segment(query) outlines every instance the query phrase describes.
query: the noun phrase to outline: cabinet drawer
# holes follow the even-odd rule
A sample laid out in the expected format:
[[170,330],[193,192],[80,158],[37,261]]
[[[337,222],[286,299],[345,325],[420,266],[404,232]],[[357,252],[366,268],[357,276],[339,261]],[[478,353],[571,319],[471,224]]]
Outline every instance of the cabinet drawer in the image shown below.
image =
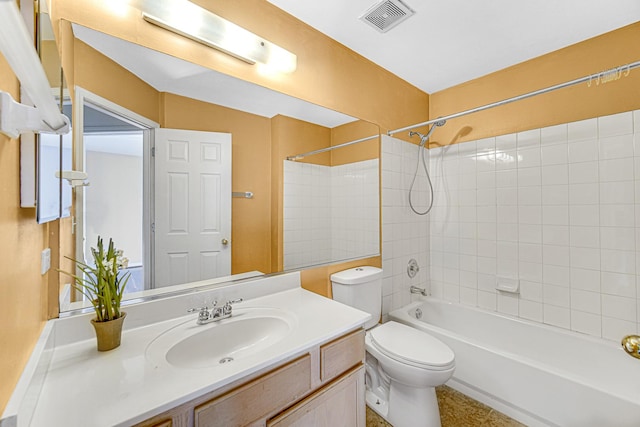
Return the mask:
[[364,366],[358,367],[329,384],[322,389],[267,422],[267,427],[356,427],[360,426],[364,427],[366,423],[364,395]]
[[211,401],[196,407],[194,411],[195,426],[217,426],[224,427],[245,426],[256,420],[282,408],[299,399],[311,390],[311,358],[308,354],[296,360],[226,394]]
[[320,377],[322,382],[325,382],[340,375],[352,367],[363,361],[365,356],[364,337],[365,331],[360,329],[320,347]]

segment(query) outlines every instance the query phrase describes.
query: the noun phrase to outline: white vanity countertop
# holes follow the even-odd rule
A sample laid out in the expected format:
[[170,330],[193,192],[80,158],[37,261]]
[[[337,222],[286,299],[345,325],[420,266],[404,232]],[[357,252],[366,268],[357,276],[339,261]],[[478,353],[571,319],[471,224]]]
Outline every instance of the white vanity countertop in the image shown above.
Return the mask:
[[[233,362],[200,369],[181,368],[165,363],[156,363],[144,353],[153,340],[166,330],[186,322],[196,322],[197,314],[190,315],[128,330],[123,333],[121,347],[103,354],[96,350],[95,338],[55,347],[31,422],[31,426],[111,426],[130,425],[142,421],[262,369],[276,364],[319,344],[363,325],[371,315],[298,288],[245,301],[234,306],[238,313],[250,308],[277,308],[292,314],[296,324],[288,335],[276,344]],[[197,327],[207,328],[212,324]]]

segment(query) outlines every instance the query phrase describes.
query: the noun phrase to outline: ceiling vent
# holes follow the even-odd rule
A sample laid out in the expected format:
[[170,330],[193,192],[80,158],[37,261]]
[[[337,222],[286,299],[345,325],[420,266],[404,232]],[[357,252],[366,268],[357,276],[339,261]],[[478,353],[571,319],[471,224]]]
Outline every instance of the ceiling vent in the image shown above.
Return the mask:
[[415,13],[414,11],[400,0],[383,0],[370,7],[364,14],[360,16],[360,20],[365,22],[383,34],[411,16]]

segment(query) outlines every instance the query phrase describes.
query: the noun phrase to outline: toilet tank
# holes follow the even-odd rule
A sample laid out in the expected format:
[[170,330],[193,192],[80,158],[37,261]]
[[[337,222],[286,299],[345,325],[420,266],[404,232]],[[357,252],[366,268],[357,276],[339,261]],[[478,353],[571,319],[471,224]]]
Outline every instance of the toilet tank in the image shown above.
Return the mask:
[[372,319],[365,324],[365,328],[368,329],[376,325],[380,319],[382,304],[382,269],[376,267],[366,266],[349,269],[338,272],[331,275],[333,299],[337,301],[369,313],[372,315]]

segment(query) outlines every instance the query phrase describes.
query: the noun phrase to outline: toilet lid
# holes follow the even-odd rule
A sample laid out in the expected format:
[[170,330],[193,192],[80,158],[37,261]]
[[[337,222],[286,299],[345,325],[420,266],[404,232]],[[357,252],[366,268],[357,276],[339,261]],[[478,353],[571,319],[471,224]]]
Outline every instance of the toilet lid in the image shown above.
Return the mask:
[[397,360],[407,362],[410,364],[423,366],[434,369],[445,369],[449,367],[453,364],[455,356],[452,350],[445,344],[436,338],[427,333],[400,323],[390,321],[371,330],[370,333],[373,345],[386,355]]

